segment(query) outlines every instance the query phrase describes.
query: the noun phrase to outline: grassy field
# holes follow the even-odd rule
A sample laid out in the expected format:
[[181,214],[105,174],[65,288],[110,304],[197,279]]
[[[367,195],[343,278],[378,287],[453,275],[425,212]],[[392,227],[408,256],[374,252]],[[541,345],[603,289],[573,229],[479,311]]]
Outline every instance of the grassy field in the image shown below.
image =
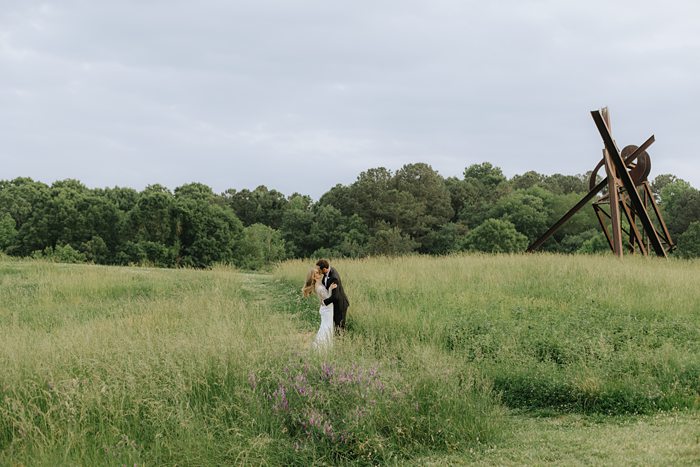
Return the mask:
[[700,454],[700,262],[660,261],[655,259],[566,256],[476,256],[380,258],[337,262],[351,302],[348,332],[330,352],[314,352],[309,347],[319,319],[314,299],[301,299],[298,289],[311,262],[285,262],[271,274],[246,274],[224,267],[206,271],[100,267],[0,259],[0,465],[236,464],[489,464],[510,465],[537,464],[697,464]]

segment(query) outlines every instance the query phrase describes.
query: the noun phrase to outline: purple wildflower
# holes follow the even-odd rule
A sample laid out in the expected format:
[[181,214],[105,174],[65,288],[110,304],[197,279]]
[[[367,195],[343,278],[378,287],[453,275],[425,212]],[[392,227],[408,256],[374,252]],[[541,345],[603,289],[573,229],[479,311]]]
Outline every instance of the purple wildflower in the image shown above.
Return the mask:
[[322,415],[315,411],[312,411],[309,415],[308,425],[312,428],[316,428],[320,429],[322,425]]
[[275,411],[288,411],[289,405],[286,394],[286,389],[281,383],[273,395],[275,401],[274,406]]
[[366,415],[366,413],[365,409],[361,407],[357,407],[354,412],[354,418],[358,420],[362,418]]
[[333,367],[326,363],[323,363],[322,366],[322,376],[321,374],[322,379],[329,380],[333,377],[334,373],[334,371]]
[[334,434],[332,426],[329,422],[325,422],[323,425],[323,431],[326,436],[332,438],[334,438]]
[[294,382],[294,388],[300,396],[304,396],[310,393],[309,388],[306,387],[307,380],[305,375],[300,373],[296,375]]
[[251,388],[251,389],[255,390],[257,386],[257,380],[256,376],[254,372],[250,372],[248,378],[248,382]]

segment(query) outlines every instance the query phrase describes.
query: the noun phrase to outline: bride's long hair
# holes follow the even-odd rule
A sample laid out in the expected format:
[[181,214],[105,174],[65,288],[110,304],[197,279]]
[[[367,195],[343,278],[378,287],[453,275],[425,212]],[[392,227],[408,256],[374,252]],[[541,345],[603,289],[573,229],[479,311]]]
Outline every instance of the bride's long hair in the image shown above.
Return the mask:
[[316,267],[310,269],[307,275],[304,287],[302,288],[302,292],[304,297],[308,297],[310,295],[315,292],[316,282],[314,276],[321,271]]

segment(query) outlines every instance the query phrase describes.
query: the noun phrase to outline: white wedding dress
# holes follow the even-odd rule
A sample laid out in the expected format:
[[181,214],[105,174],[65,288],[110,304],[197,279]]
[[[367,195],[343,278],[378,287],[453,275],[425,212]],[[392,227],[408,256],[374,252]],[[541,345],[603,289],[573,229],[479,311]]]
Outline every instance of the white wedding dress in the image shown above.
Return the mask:
[[313,347],[318,349],[331,347],[333,342],[334,325],[333,318],[333,304],[325,305],[324,306],[323,301],[331,296],[331,292],[325,288],[323,284],[319,283],[316,287],[316,293],[320,301],[320,307],[319,311],[321,319],[320,327],[313,342]]

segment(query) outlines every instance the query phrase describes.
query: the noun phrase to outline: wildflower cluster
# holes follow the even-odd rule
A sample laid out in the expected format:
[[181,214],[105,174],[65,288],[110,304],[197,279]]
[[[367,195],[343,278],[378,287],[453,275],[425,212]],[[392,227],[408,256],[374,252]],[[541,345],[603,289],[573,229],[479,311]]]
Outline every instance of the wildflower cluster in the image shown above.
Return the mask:
[[270,368],[249,376],[248,382],[259,403],[268,428],[274,431],[274,436],[284,436],[297,457],[306,455],[310,459],[324,458],[336,463],[352,461],[369,464],[395,461],[399,452],[410,452],[418,447],[427,451],[455,451],[488,438],[496,421],[492,397],[488,391],[460,386],[461,376],[425,375],[411,368],[402,368],[405,373],[415,376],[411,379],[402,377],[402,373],[360,364],[342,364],[330,361],[311,363],[304,359],[299,359],[285,367]]
[[264,397],[272,414],[279,420],[281,431],[296,438],[294,444],[299,450],[307,443],[321,443],[340,450],[351,441],[362,438],[358,432],[371,419],[372,413],[385,392],[386,386],[377,367],[368,368],[355,364],[346,367],[324,362],[319,365],[313,366],[305,363],[294,368],[286,367],[276,374],[270,374],[266,377],[250,373],[248,380],[251,389]]

